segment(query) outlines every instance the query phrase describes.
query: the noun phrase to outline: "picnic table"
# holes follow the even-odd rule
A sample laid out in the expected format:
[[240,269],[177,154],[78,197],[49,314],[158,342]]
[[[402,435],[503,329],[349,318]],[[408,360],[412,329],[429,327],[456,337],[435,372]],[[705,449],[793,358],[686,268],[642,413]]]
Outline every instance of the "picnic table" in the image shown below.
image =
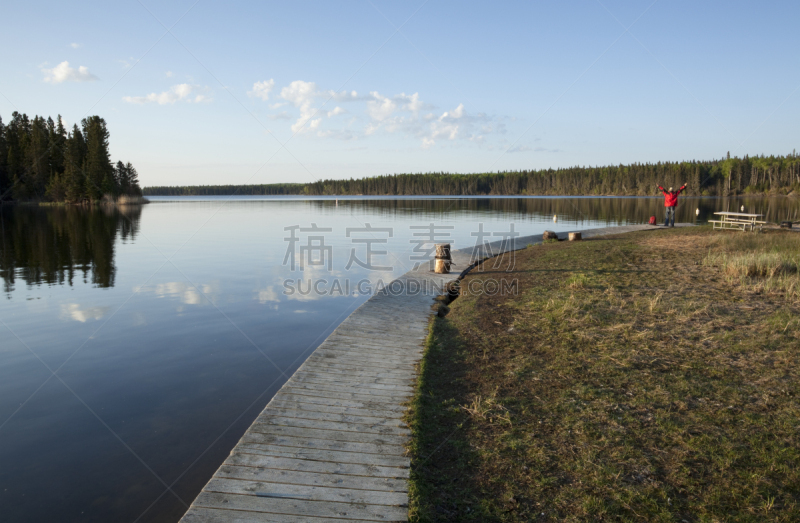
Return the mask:
[[753,230],[757,227],[761,227],[767,222],[757,220],[764,215],[760,214],[722,211],[713,213],[720,218],[717,220],[709,220],[713,228],[726,229],[739,229],[744,231]]

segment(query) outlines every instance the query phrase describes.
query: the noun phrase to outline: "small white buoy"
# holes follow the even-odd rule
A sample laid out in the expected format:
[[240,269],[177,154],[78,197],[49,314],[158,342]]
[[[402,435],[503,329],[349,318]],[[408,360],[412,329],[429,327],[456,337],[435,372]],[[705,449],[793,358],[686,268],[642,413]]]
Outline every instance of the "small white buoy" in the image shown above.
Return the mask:
[[740,210],[742,211],[740,212],[744,212],[745,208],[744,209],[744,205],[742,205]]
[[557,221],[557,215],[554,215],[553,218],[553,222],[556,223]]
[[699,216],[699,208],[697,208],[696,211],[696,216]]

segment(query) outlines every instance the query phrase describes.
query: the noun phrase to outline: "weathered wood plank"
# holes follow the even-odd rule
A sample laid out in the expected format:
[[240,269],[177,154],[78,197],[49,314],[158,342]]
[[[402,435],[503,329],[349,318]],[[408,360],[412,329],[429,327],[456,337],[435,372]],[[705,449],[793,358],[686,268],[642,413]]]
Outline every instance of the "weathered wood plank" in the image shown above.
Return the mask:
[[204,490],[210,492],[247,495],[273,498],[336,502],[346,504],[355,504],[397,506],[405,505],[407,501],[407,492],[399,492],[326,487],[262,481],[252,481],[228,478],[222,478],[215,475],[209,482]]
[[422,346],[415,348],[401,348],[388,349],[377,344],[373,345],[366,344],[361,341],[345,342],[338,340],[331,340],[320,346],[320,350],[335,350],[350,353],[357,353],[380,358],[393,358],[405,361],[406,360],[416,361],[419,360],[423,352]]
[[[234,453],[226,459],[223,466],[249,467],[267,472],[282,470],[346,476],[361,476],[378,478],[399,479],[409,478],[409,468],[403,468],[333,462],[291,458]],[[407,483],[402,483],[403,487],[407,487]]]
[[382,416],[369,416],[330,412],[325,412],[294,406],[294,408],[282,408],[274,404],[271,409],[265,413],[265,420],[272,419],[278,417],[290,417],[295,419],[302,418],[302,419],[339,422],[343,422],[353,424],[373,426],[384,426],[407,427],[399,418],[389,418]]
[[374,369],[364,370],[366,369],[350,366],[343,368],[331,364],[327,366],[310,366],[306,369],[303,369],[304,372],[311,373],[315,375],[334,375],[358,377],[371,378],[379,378],[407,384],[415,381],[415,376],[409,371],[404,371],[389,369],[384,369],[378,370]]
[[412,358],[408,360],[393,361],[389,361],[388,355],[374,355],[347,350],[343,350],[342,347],[338,347],[339,350],[328,350],[327,347],[318,349],[320,351],[313,354],[306,363],[317,365],[326,365],[332,363],[336,363],[344,365],[357,365],[374,368],[381,368],[387,370],[400,370],[408,372],[413,371],[420,358]]
[[368,418],[370,417],[388,419],[402,420],[404,416],[404,412],[400,411],[393,411],[385,409],[376,410],[372,409],[361,409],[349,407],[341,407],[288,400],[283,394],[280,398],[275,399],[269,404],[272,408],[305,412],[305,411],[323,413],[331,415],[335,415],[354,416]]
[[283,393],[273,401],[295,401],[306,405],[311,404],[340,408],[362,410],[379,410],[394,413],[404,414],[407,411],[405,406],[392,403],[365,401],[358,401],[333,398],[325,396],[311,396],[300,394],[294,394],[288,391]]
[[408,468],[410,463],[407,457],[400,455],[376,454],[301,447],[288,447],[252,444],[244,442],[237,445],[236,452],[240,454],[274,457],[281,457],[342,464],[358,464],[368,466],[400,468]]
[[351,476],[339,474],[321,473],[273,469],[267,470],[260,468],[235,466],[223,464],[214,476],[221,479],[232,479],[249,481],[288,484],[300,486],[308,486],[344,489],[395,492],[408,492],[407,480],[359,476]]
[[399,368],[371,367],[360,365],[338,363],[328,360],[326,366],[316,365],[312,366],[310,365],[306,368],[315,372],[336,373],[340,373],[344,374],[349,372],[360,373],[371,376],[413,380],[417,379],[415,373],[410,366],[407,368]]
[[[307,516],[297,516],[278,514],[268,514],[261,512],[254,512],[239,510],[229,510],[225,508],[210,508],[193,506],[191,510],[187,513],[181,521],[184,523],[345,523],[353,519],[325,518],[319,518]],[[365,521],[376,521],[374,520],[362,520]]]
[[388,434],[362,433],[347,431],[340,431],[324,429],[314,429],[277,425],[265,424],[257,420],[243,436],[240,442],[245,443],[292,446],[300,446],[305,445],[309,448],[340,450],[355,452],[403,454],[402,446],[405,441],[403,436]]
[[344,375],[326,375],[321,373],[297,372],[291,379],[296,383],[314,383],[326,385],[331,384],[341,384],[359,389],[370,389],[373,391],[381,391],[385,394],[393,396],[395,392],[404,392],[413,393],[413,387],[405,384],[400,384],[384,383],[385,380],[381,378],[366,378]]
[[382,404],[393,405],[400,404],[393,397],[375,396],[350,392],[342,392],[323,390],[312,388],[298,384],[284,384],[285,392],[290,394],[307,396],[307,397],[336,399],[350,401],[367,402],[374,405]]
[[419,359],[410,356],[401,358],[392,356],[388,354],[384,355],[376,354],[369,354],[365,352],[359,352],[351,350],[341,350],[331,349],[327,348],[319,348],[318,356],[343,361],[361,361],[378,365],[382,365],[385,368],[393,368],[397,366],[405,366],[412,367]]
[[402,521],[407,520],[407,508],[401,507],[392,507],[381,505],[365,505],[346,503],[324,502],[309,500],[286,499],[222,493],[204,491],[196,498],[195,503],[198,507],[215,508],[223,507],[232,511],[243,511],[290,515],[295,516],[338,518],[348,520],[389,521]]
[[410,430],[403,427],[379,424],[362,424],[343,422],[327,421],[284,416],[269,414],[262,414],[257,419],[255,423],[260,427],[265,426],[273,426],[292,427],[305,429],[326,430],[334,431],[338,433],[343,433],[348,432],[362,434],[393,435],[401,436],[410,434]]
[[318,364],[329,364],[333,363],[351,366],[357,365],[374,369],[381,369],[389,371],[396,370],[410,371],[414,369],[414,363],[409,362],[403,363],[386,362],[379,359],[373,359],[355,354],[327,352],[323,354],[321,350],[320,353],[313,356],[313,363]]
[[291,380],[284,385],[295,390],[303,390],[326,391],[334,393],[347,393],[351,390],[355,390],[360,396],[367,397],[371,397],[377,400],[383,398],[387,401],[391,401],[394,398],[398,398],[403,401],[411,396],[411,394],[403,391],[387,391],[378,389],[349,387],[348,385],[341,385],[321,383],[315,383],[306,381],[302,382]]
[[336,369],[322,368],[315,369],[309,368],[297,373],[305,376],[331,380],[332,379],[341,380],[346,379],[372,382],[378,384],[408,386],[415,381],[412,377],[377,376],[374,372],[369,373],[354,371],[349,372]]

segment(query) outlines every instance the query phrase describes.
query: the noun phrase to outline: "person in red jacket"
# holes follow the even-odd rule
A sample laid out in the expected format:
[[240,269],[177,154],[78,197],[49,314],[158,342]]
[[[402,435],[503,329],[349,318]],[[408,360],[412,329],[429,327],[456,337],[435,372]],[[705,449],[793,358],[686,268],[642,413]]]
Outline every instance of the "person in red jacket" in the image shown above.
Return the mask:
[[685,183],[675,192],[671,186],[668,191],[659,185],[658,188],[663,194],[665,198],[665,208],[666,210],[664,226],[674,227],[675,209],[677,205],[678,195],[686,188],[687,184]]

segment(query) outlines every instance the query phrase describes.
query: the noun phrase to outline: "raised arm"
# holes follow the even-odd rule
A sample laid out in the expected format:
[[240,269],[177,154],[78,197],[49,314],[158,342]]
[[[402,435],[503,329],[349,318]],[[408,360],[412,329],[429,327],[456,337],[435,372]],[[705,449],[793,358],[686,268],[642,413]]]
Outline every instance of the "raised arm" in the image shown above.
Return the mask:
[[687,184],[685,183],[678,189],[677,194],[679,194],[683,191],[684,191],[687,186]]

